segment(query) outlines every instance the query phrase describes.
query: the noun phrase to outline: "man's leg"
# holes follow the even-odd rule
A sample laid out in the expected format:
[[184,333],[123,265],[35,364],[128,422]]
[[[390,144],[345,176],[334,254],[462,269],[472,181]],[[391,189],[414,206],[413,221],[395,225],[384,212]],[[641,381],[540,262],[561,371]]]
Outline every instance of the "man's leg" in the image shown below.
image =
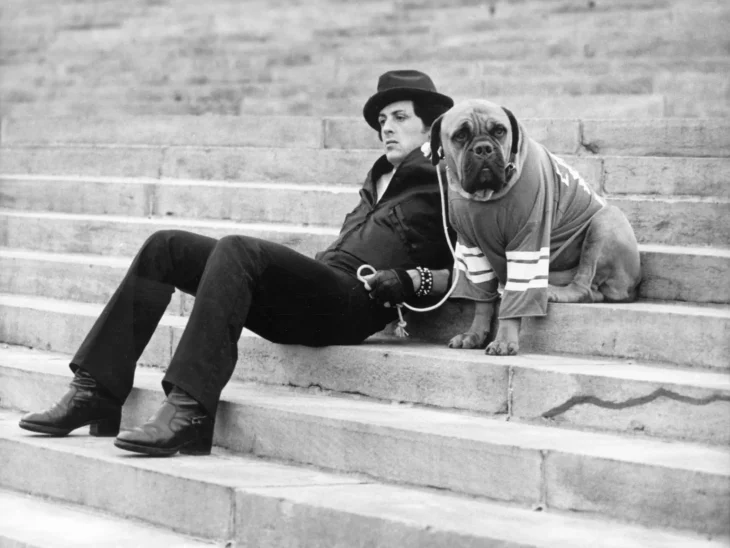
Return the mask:
[[243,236],[226,236],[219,241],[210,255],[199,287],[191,315],[163,381],[163,386],[168,397],[155,416],[142,426],[120,434],[114,445],[123,449],[153,455],[171,455],[179,451],[190,454],[210,454],[215,416],[221,392],[233,373],[237,358],[237,343],[243,328],[247,327],[275,342],[317,345],[359,342],[384,325],[385,319],[378,313],[363,286],[355,277],[325,265],[281,245]]
[[189,321],[171,361],[164,380],[166,391],[173,385],[180,387],[202,404],[210,415],[214,416],[222,389],[231,378],[237,359],[237,344],[244,326],[273,342],[316,346],[361,341],[378,328],[372,328],[371,302],[361,283],[355,278],[281,245],[245,236],[229,236],[221,239],[210,256]]
[[72,369],[79,367],[86,371],[122,403],[131,391],[137,361],[151,338],[176,288],[190,294],[195,294],[208,258],[216,243],[215,239],[188,232],[170,230],[156,232],[143,244],[128,270],[127,274],[97,320],[71,361]]
[[96,436],[116,436],[119,430],[121,407],[132,387],[136,362],[153,333],[176,287],[191,293],[195,292],[209,254],[215,244],[215,240],[194,234],[176,231],[164,231],[156,233],[143,245],[124,279],[72,360],[71,367],[75,374],[66,394],[51,407],[42,411],[29,413],[21,418],[20,427],[27,430],[58,436],[63,436],[84,425],[91,425],[90,434]]

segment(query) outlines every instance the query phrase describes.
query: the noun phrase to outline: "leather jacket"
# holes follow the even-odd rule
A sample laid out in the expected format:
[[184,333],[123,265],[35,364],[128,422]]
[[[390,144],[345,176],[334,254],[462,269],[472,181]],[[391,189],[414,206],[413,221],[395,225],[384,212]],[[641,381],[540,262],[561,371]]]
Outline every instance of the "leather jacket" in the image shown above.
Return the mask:
[[[377,202],[375,184],[382,174],[393,169],[385,155],[379,158],[370,170],[360,191],[360,202],[346,217],[337,240],[324,251],[318,253],[315,259],[354,274],[360,265],[368,264],[378,270],[400,267],[409,269],[419,265],[434,269],[452,268],[453,260],[445,239],[441,212],[440,191],[435,168],[418,148],[408,155],[396,170],[381,200]],[[454,233],[450,230],[450,236],[454,242]]]

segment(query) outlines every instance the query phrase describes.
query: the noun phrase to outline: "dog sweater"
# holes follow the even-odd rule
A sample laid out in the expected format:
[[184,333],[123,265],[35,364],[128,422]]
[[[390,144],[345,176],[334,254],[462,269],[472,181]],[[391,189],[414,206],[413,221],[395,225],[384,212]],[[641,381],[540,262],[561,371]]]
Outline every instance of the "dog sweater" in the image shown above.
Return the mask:
[[507,193],[497,198],[477,201],[449,188],[449,209],[450,221],[458,234],[456,251],[459,280],[452,297],[492,303],[503,293],[499,314],[500,319],[545,315],[547,311],[548,270],[567,270],[578,265],[582,235],[594,215],[606,203],[569,165],[532,139],[527,139],[524,162],[515,182]]

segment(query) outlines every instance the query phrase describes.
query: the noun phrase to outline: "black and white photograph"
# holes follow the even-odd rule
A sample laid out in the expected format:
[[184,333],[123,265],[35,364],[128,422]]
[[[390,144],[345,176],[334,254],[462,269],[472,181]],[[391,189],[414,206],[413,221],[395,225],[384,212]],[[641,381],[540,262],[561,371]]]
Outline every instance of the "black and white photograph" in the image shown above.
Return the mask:
[[730,1],[714,0],[4,0],[0,5],[0,548],[730,548]]

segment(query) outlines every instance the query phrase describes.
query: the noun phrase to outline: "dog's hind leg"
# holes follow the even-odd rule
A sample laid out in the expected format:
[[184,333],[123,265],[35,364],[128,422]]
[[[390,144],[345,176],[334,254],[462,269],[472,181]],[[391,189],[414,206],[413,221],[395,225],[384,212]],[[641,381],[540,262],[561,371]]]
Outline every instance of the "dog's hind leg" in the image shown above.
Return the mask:
[[[606,301],[613,302],[631,302],[636,300],[641,279],[641,267],[638,246],[634,232],[626,216],[617,207],[609,207],[606,215],[602,218],[603,230],[609,237],[605,238],[601,256],[594,282]],[[606,227],[611,230],[606,232]]]
[[[602,293],[598,291],[595,281],[598,262],[601,257],[602,249],[605,238],[600,229],[592,220],[586,233],[581,250],[581,254],[578,266],[570,271],[562,272],[553,272],[549,273],[548,302],[572,303],[601,302],[604,298]],[[569,277],[570,273],[574,273],[571,280]]]
[[638,286],[641,280],[639,252],[634,232],[624,214],[614,206],[607,206],[597,213],[590,222],[582,247],[580,260],[573,280],[563,287],[550,285],[548,289],[548,301],[553,302],[629,302],[636,298]]

